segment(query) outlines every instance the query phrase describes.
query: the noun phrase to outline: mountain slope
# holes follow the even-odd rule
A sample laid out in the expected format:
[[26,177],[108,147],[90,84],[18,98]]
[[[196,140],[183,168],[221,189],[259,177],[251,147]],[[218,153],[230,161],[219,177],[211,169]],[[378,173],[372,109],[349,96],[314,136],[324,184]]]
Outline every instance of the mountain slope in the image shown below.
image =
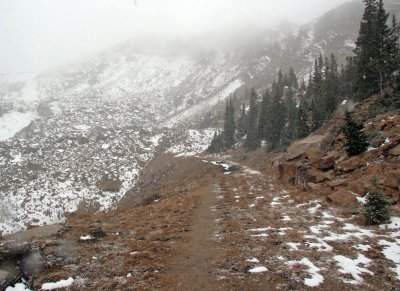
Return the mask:
[[[291,33],[271,30],[251,33],[236,38],[217,49],[214,44],[203,47],[199,45],[203,39],[190,42],[143,43],[133,40],[79,63],[40,75],[27,82],[0,83],[2,118],[0,118],[0,196],[3,210],[0,222],[0,230],[11,232],[24,228],[30,224],[55,223],[64,219],[66,214],[80,208],[93,210],[110,208],[125,195],[126,191],[134,186],[140,173],[158,152],[172,149],[176,153],[187,151],[179,145],[187,132],[181,129],[192,126],[198,127],[198,120],[212,109],[218,108],[229,95],[236,92],[241,95],[245,87],[265,88],[272,82],[279,68],[286,69],[292,65],[302,78],[309,73],[314,59],[318,54],[334,52],[342,59],[351,53],[353,48],[357,21],[345,13],[352,6],[351,14],[362,16],[362,7],[354,2],[335,9],[322,18]],[[21,133],[13,134],[25,126]],[[12,121],[18,117],[18,125]],[[329,25],[323,26],[324,21],[328,21]]]

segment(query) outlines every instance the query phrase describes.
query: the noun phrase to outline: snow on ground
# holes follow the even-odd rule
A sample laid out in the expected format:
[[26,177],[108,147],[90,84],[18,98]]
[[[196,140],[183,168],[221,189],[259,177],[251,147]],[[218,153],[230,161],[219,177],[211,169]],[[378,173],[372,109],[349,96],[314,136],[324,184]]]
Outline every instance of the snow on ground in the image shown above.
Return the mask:
[[65,280],[61,280],[57,282],[52,283],[54,282],[46,283],[42,284],[41,289],[42,290],[52,290],[61,288],[65,288],[70,286],[74,283],[74,279],[71,277]]
[[250,273],[262,273],[268,271],[268,269],[264,266],[259,266],[255,267],[249,270]]
[[0,141],[4,141],[13,137],[17,133],[27,126],[36,118],[36,114],[32,112],[23,112],[13,111],[8,113],[7,113],[2,117],[0,117]]
[[[391,222],[380,227],[359,225],[352,215],[338,215],[338,210],[320,199],[307,201],[303,199],[297,203],[298,198],[287,191],[280,190],[267,180],[274,179],[263,175],[249,175],[242,171],[238,171],[235,177],[227,177],[224,185],[219,193],[225,198],[217,201],[218,208],[224,209],[222,216],[216,220],[219,228],[218,240],[230,242],[234,239],[239,238],[241,243],[236,246],[230,243],[228,251],[234,253],[234,257],[224,258],[225,262],[232,262],[242,251],[242,257],[246,263],[264,263],[268,265],[268,269],[289,278],[294,281],[301,281],[308,287],[324,286],[324,282],[335,280],[340,284],[341,288],[353,288],[344,286],[359,285],[354,288],[362,288],[371,282],[377,266],[384,264],[385,276],[390,277],[390,282],[400,280],[400,218],[392,217]],[[371,256],[371,249],[382,253],[379,259]],[[233,219],[236,223],[231,223],[227,218]],[[292,267],[288,271],[288,264]]]
[[247,259],[246,262],[255,263],[259,263],[259,260],[256,258],[250,258],[252,259]]
[[37,88],[37,84],[35,80],[31,79],[25,83],[25,85],[22,90],[21,95],[22,100],[29,102],[35,101],[39,98]]
[[286,263],[290,266],[300,264],[304,265],[308,267],[308,272],[311,276],[311,278],[305,278],[303,283],[307,286],[312,287],[316,287],[320,285],[324,280],[323,276],[318,273],[322,270],[321,269],[317,267],[307,258],[303,258],[302,260],[298,261],[290,261]]
[[80,240],[84,241],[87,240],[91,240],[94,238],[90,235],[85,235],[87,236],[82,236],[81,235]]
[[383,229],[400,229],[400,217],[391,217],[391,222],[388,224],[380,225],[380,228]]
[[25,284],[21,283],[17,283],[13,286],[15,287],[10,286],[5,289],[5,291],[30,291],[32,290],[28,288]]
[[167,150],[167,153],[172,153],[178,156],[192,156],[203,152],[207,149],[210,144],[216,130],[217,129],[211,129],[197,130],[191,129],[186,131],[184,135],[185,139],[179,143],[175,144]]
[[358,259],[352,259],[342,256],[343,255],[334,256],[334,258],[337,262],[338,266],[340,267],[339,272],[345,274],[350,274],[353,278],[353,280],[349,279],[342,279],[344,283],[353,284],[359,284],[363,282],[363,278],[360,276],[364,273],[368,274],[372,276],[374,273],[367,269],[363,267],[358,266],[360,265],[367,266],[373,261],[361,254],[359,254],[357,258]]

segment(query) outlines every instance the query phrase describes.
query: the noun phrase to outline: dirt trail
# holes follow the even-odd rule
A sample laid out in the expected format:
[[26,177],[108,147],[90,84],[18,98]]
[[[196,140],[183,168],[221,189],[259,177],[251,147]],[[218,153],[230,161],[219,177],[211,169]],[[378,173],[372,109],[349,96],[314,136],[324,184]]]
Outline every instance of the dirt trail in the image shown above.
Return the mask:
[[213,235],[216,229],[215,218],[216,218],[215,205],[215,194],[211,184],[196,191],[194,194],[198,196],[200,200],[194,214],[192,226],[187,238],[187,241],[183,241],[177,244],[176,248],[179,252],[178,256],[174,259],[167,276],[171,276],[170,281],[170,290],[215,290],[215,276],[212,272],[212,264],[213,260],[216,256],[216,242],[212,240]]

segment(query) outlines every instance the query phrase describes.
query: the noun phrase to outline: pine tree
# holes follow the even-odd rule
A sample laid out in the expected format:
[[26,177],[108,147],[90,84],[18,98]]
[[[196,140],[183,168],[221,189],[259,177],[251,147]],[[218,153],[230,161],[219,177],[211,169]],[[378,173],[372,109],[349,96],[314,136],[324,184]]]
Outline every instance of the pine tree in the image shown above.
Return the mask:
[[361,131],[363,129],[363,125],[354,121],[350,112],[346,112],[345,117],[345,123],[342,129],[346,139],[345,146],[346,146],[346,150],[349,156],[354,156],[360,154],[366,150],[368,145],[367,140],[365,133]]
[[307,116],[306,112],[301,104],[297,111],[296,118],[295,130],[294,137],[296,139],[300,139],[306,137],[309,133],[309,128],[307,122]]
[[329,60],[327,59],[326,63],[325,82],[325,90],[324,94],[325,98],[325,113],[329,114],[335,111],[338,103],[338,96],[340,91],[339,88],[339,78],[337,62],[335,55],[332,53]]
[[270,117],[271,101],[271,97],[268,90],[267,89],[265,93],[263,96],[262,101],[260,106],[260,110],[258,127],[259,135],[262,140],[266,140],[268,135],[268,125],[270,122]]
[[289,73],[289,84],[288,86],[293,88],[296,89],[299,87],[298,80],[293,68],[291,67],[290,66]]
[[269,112],[269,121],[267,125],[267,136],[266,140],[271,150],[276,150],[280,146],[281,142],[282,134],[286,124],[286,110],[285,106],[281,103],[281,96],[277,90],[274,96],[273,95],[272,101]]
[[256,102],[257,100],[257,96],[253,87],[251,94],[249,111],[248,116],[248,120],[247,135],[244,144],[245,149],[249,151],[251,151],[255,150],[261,146],[261,141],[259,137],[258,130],[258,107]]
[[235,143],[235,137],[236,129],[234,117],[234,109],[233,104],[231,99],[228,99],[226,103],[226,108],[224,118],[224,146],[227,150],[233,147]]
[[364,0],[365,4],[365,9],[360,27],[359,35],[356,44],[356,50],[355,48],[357,70],[355,84],[356,86],[357,98],[361,100],[366,98],[378,92],[380,88],[380,84],[384,79],[383,66],[382,62],[384,53],[382,47],[383,41],[386,37],[387,31],[387,24],[386,26],[387,15],[383,7],[383,2],[376,3],[376,0]]
[[384,55],[384,66],[385,78],[386,82],[385,86],[389,86],[390,84],[396,87],[396,75],[399,76],[400,62],[399,34],[399,25],[397,24],[395,14],[392,17],[392,25],[388,32],[384,41],[384,49],[383,47]]
[[296,105],[291,88],[289,88],[287,97],[286,98],[284,106],[285,106],[286,120],[287,121],[285,125],[283,133],[281,139],[281,147],[286,147],[293,141],[295,133],[296,115]]
[[374,224],[379,224],[390,221],[390,214],[388,208],[389,203],[381,191],[374,191],[367,194],[367,203],[363,207],[363,213],[369,223]]
[[222,152],[224,149],[224,142],[223,133],[220,133],[214,132],[214,136],[209,147],[207,148],[206,152],[211,154],[218,153]]
[[236,139],[239,140],[243,138],[247,133],[247,118],[245,105],[244,102],[241,108],[241,113],[238,119],[237,124],[237,130]]

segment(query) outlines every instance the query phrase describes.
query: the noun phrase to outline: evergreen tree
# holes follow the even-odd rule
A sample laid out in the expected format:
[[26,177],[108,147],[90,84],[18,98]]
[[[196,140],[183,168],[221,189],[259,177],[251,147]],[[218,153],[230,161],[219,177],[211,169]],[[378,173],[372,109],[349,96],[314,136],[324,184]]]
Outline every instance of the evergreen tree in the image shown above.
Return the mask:
[[329,60],[326,61],[326,68],[325,91],[324,93],[325,97],[325,111],[329,114],[335,111],[338,103],[339,98],[338,96],[340,92],[339,87],[340,87],[339,82],[339,77],[337,61],[335,55],[332,53]]
[[301,104],[297,111],[296,118],[295,130],[294,137],[296,139],[300,139],[306,137],[309,133],[309,128],[307,122],[308,119],[307,116],[306,112],[303,107]]
[[291,88],[289,86],[288,94],[286,98],[284,106],[285,106],[286,119],[286,123],[284,129],[281,139],[281,147],[287,147],[291,142],[294,138],[295,133],[296,115],[296,105]]
[[247,133],[247,117],[246,112],[245,105],[244,102],[241,108],[241,113],[238,119],[237,124],[237,130],[236,139],[239,140],[244,137]]
[[281,143],[282,134],[286,124],[286,110],[285,106],[281,103],[281,96],[278,90],[273,97],[269,112],[269,122],[267,125],[267,136],[266,140],[271,150],[276,150]]
[[253,87],[251,94],[249,111],[248,116],[248,120],[247,135],[244,144],[245,149],[249,151],[251,151],[255,150],[261,146],[261,141],[259,137],[257,124],[258,126],[258,109],[256,101],[257,101],[257,96]]
[[386,37],[387,29],[386,21],[387,17],[384,11],[383,3],[377,3],[376,0],[364,0],[365,4],[365,9],[360,27],[359,35],[356,44],[355,52],[357,69],[355,84],[358,99],[364,99],[378,92],[380,87],[379,83],[383,80],[383,67],[382,63],[383,57],[383,51],[382,49],[383,41]]
[[346,112],[345,117],[345,123],[342,129],[346,139],[345,146],[346,146],[346,150],[349,156],[354,156],[360,154],[366,150],[368,145],[367,140],[365,133],[361,131],[363,129],[363,125],[354,121],[350,112]]
[[400,74],[399,73],[400,65],[400,59],[399,36],[399,25],[397,24],[395,14],[392,17],[392,25],[384,41],[384,65],[385,79],[387,83],[385,85],[386,87],[392,84],[395,88],[397,84],[396,76],[397,78]]
[[218,153],[222,152],[224,149],[224,142],[223,133],[220,133],[214,132],[214,136],[212,140],[210,145],[206,151],[206,152],[211,154]]
[[224,118],[224,136],[223,134],[224,140],[224,145],[226,149],[229,149],[233,147],[235,143],[235,137],[236,129],[234,117],[234,109],[233,104],[231,99],[228,99],[226,103],[226,108]]
[[299,87],[298,80],[293,68],[291,67],[290,66],[289,73],[289,84],[288,86],[293,88],[296,89]]
[[367,196],[367,203],[363,207],[363,213],[369,223],[374,224],[379,224],[390,221],[390,214],[388,208],[389,203],[381,191],[372,191]]
[[268,90],[267,89],[265,93],[263,96],[260,108],[259,120],[258,127],[259,135],[262,140],[266,140],[268,135],[268,125],[270,122],[270,117],[271,101],[271,97]]

